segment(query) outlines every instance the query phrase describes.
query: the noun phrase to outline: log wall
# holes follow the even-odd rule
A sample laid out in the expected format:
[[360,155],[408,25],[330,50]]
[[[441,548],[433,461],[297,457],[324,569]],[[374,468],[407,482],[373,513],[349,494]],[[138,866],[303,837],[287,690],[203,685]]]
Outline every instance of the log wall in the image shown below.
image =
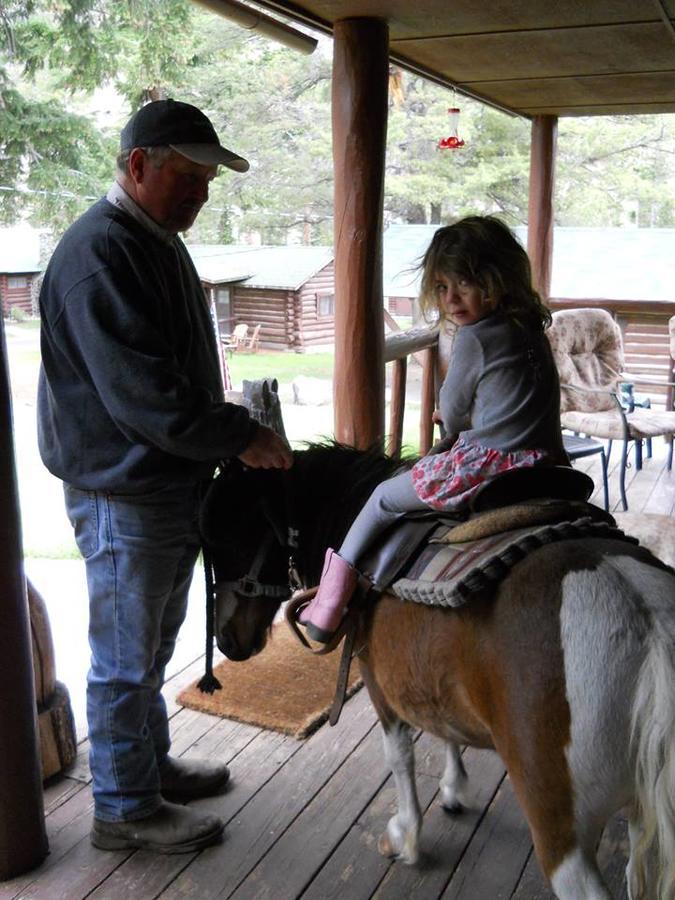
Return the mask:
[[388,310],[392,315],[409,316],[413,315],[414,307],[414,302],[413,298],[407,297],[396,297],[390,296],[388,299]]
[[320,316],[318,310],[318,296],[334,296],[334,267],[331,263],[307,281],[298,291],[266,288],[250,288],[243,285],[234,285],[232,293],[232,306],[233,324],[246,323],[251,331],[257,324],[261,324],[259,346],[269,349],[302,351],[308,346],[332,343],[334,339],[334,315]]
[[283,350],[293,345],[293,292],[281,289],[253,288],[238,285],[233,288],[232,297],[233,326],[244,322],[249,325],[249,333],[257,324],[261,324],[259,339],[259,346],[271,349]]
[[296,342],[294,349],[301,350],[310,345],[332,344],[334,340],[334,315],[319,315],[319,296],[331,296],[334,302],[334,264],[331,263],[306,282],[296,294],[295,299]]
[[[0,273],[0,298],[3,316],[7,316],[11,309],[22,309],[27,315],[32,315],[31,285],[34,277],[34,273]],[[12,278],[20,278],[25,280],[25,285],[21,287],[9,287],[9,281]]]

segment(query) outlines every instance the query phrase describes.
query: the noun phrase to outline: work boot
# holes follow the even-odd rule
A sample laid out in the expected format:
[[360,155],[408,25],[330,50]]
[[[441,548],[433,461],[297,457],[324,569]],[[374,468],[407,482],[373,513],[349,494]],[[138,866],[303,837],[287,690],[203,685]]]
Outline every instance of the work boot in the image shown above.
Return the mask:
[[160,790],[163,797],[174,802],[184,802],[216,794],[228,783],[230,774],[227,765],[202,759],[176,758],[167,756],[159,767],[160,781]]
[[90,836],[91,842],[95,847],[106,850],[144,849],[164,854],[175,854],[193,852],[219,841],[225,825],[217,816],[209,814],[205,815],[187,807],[166,802],[162,802],[161,806],[150,816],[131,821],[109,822],[94,818]]
[[358,581],[358,571],[332,549],[327,549],[318,592],[307,607],[300,613],[299,622],[306,627],[307,633],[312,640],[322,643],[329,643],[339,628]]

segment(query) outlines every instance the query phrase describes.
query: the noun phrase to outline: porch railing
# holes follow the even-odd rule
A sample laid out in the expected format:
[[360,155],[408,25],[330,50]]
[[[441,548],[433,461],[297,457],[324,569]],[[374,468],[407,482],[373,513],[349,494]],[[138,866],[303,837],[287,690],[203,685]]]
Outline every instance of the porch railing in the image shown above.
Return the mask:
[[433,427],[432,414],[434,409],[437,388],[438,354],[438,328],[424,328],[388,335],[385,339],[384,362],[393,364],[387,450],[388,455],[397,457],[401,454],[407,382],[408,357],[413,355],[422,366],[421,400],[419,424],[419,454],[426,454],[433,444]]

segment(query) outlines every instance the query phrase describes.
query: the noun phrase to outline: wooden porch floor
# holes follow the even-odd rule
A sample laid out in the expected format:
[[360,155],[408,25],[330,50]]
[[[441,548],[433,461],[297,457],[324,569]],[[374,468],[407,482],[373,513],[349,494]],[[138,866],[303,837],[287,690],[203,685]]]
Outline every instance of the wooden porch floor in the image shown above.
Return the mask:
[[[383,758],[379,731],[365,691],[360,691],[346,705],[337,727],[324,726],[305,742],[178,707],[173,699],[178,691],[201,674],[202,658],[188,662],[165,686],[173,731],[173,753],[215,756],[231,763],[232,783],[226,794],[194,804],[227,820],[224,842],[201,853],[169,857],[140,852],[101,852],[89,845],[92,804],[87,763],[87,742],[82,743],[75,767],[46,787],[45,798],[50,854],[40,868],[0,886],[0,900],[31,897],[49,900],[183,898],[257,898],[319,900],[330,898],[452,898],[456,900],[543,900],[554,897],[544,883],[533,856],[529,833],[499,758],[493,753],[466,749],[464,757],[471,784],[471,808],[460,817],[443,813],[436,796],[444,762],[441,744],[423,733],[417,739],[417,782],[424,813],[421,865],[411,868],[380,857],[375,846],[394,805],[394,789]],[[675,515],[675,477],[665,469],[665,453],[655,445],[656,453],[640,473],[630,472],[628,495],[631,511]],[[614,898],[626,898],[624,875],[627,845],[625,820],[617,816],[607,828],[599,849],[600,863]],[[600,483],[598,457],[578,461]],[[614,458],[610,486],[612,504],[619,498]]]

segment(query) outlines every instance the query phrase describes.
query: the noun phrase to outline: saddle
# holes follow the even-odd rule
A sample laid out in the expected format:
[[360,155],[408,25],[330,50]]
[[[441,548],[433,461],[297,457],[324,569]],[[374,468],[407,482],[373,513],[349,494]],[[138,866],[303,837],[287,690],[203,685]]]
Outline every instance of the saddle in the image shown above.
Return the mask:
[[467,509],[455,515],[445,515],[433,510],[408,514],[383,534],[359,561],[359,569],[370,581],[376,591],[382,591],[394,582],[399,574],[411,565],[419,552],[429,541],[453,543],[467,542],[513,530],[577,520],[583,517],[615,527],[615,520],[602,509],[587,502],[594,489],[593,480],[584,473],[569,467],[555,466],[509,470],[486,482],[475,492]]

